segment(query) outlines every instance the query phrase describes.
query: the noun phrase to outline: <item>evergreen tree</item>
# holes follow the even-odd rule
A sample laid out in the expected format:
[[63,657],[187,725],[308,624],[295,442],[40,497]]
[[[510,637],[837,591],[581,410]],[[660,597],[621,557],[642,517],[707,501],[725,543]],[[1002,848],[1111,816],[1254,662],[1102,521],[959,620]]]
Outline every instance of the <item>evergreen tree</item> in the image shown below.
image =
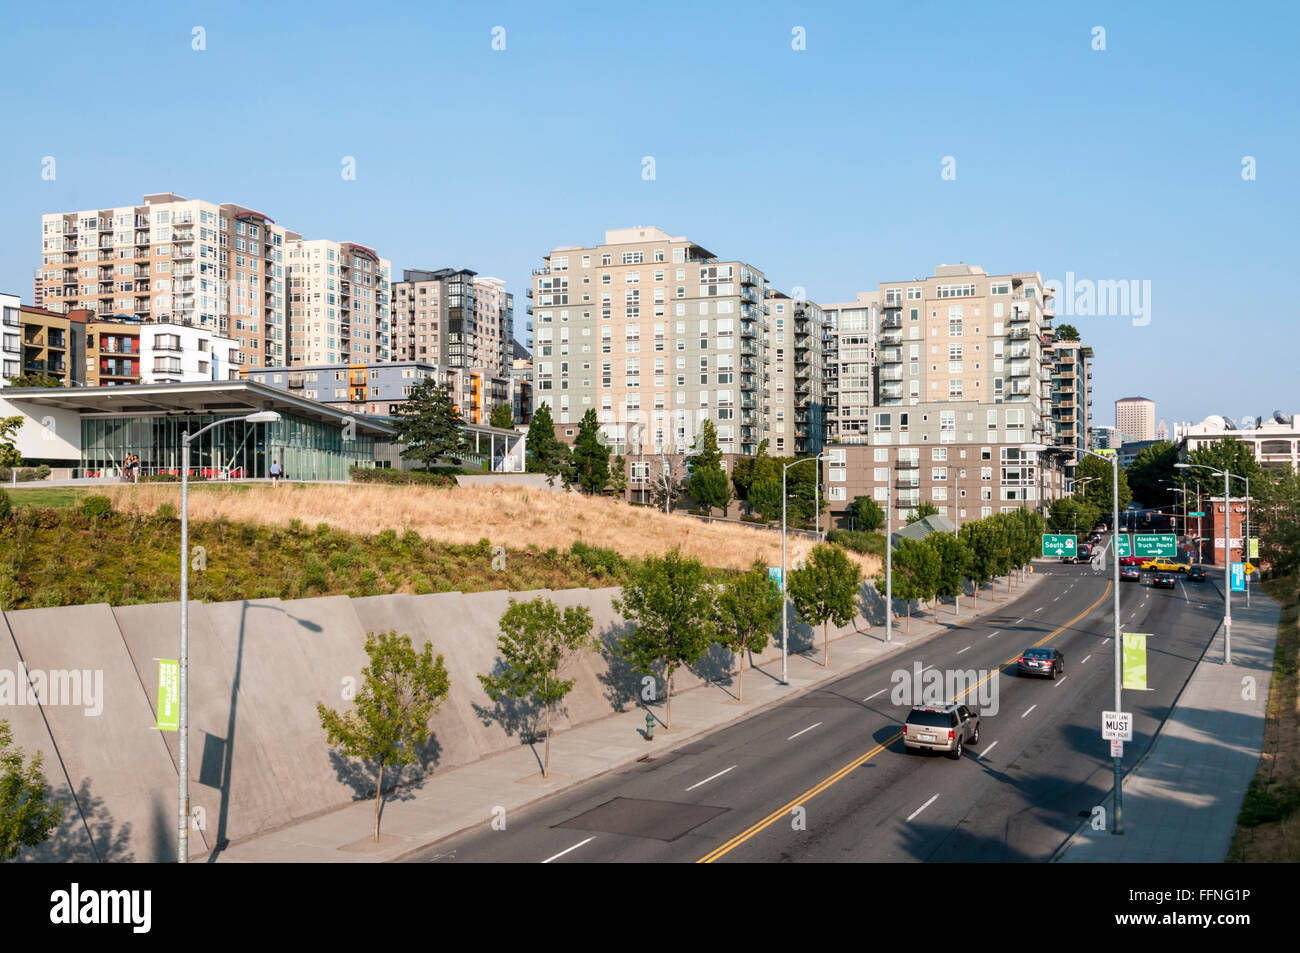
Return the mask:
[[514,425],[512,409],[509,404],[503,403],[496,406],[492,411],[489,420],[490,426],[500,429],[512,429]]
[[721,454],[716,437],[716,430],[712,421],[705,419],[701,431],[701,450],[692,461],[689,489],[691,495],[710,515],[714,507],[725,510],[731,499],[730,487],[724,470],[721,465]]
[[585,413],[580,424],[571,458],[572,477],[584,493],[594,494],[603,492],[609,480],[609,448],[601,442],[600,425],[594,408],[589,408]]
[[569,451],[567,446],[556,438],[554,425],[549,403],[543,402],[532,417],[526,441],[528,456],[526,466],[526,472],[546,474],[552,486],[557,476],[565,478],[566,482],[569,469]]
[[397,407],[397,442],[406,445],[401,454],[403,458],[421,461],[428,470],[441,458],[448,458],[458,465],[464,441],[461,417],[452,400],[449,389],[430,376],[416,386],[407,401]]

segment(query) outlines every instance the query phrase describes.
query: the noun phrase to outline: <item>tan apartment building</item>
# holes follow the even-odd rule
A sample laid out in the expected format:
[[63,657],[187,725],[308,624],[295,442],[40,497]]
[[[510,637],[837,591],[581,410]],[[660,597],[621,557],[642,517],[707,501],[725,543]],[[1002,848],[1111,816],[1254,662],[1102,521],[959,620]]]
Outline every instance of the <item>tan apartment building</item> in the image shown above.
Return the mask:
[[[870,441],[870,409],[876,402],[874,390],[877,354],[878,328],[880,318],[879,292],[859,292],[856,301],[820,305],[825,323],[823,342],[823,386],[826,397],[825,431],[827,443],[859,444]],[[901,343],[901,334],[888,338],[895,345]],[[890,374],[899,373],[896,367]]]
[[435,270],[405,269],[401,281],[393,282],[393,359],[414,360],[454,367],[486,369],[492,377],[508,376],[513,360],[513,295],[506,291],[503,279],[477,275],[473,270],[446,268]]
[[112,386],[141,383],[141,322],[132,321],[87,320],[85,327],[85,353],[83,382],[89,386]]
[[116,316],[207,328],[238,343],[242,362],[250,366],[283,363],[286,353],[283,245],[291,233],[260,212],[232,203],[218,204],[167,193],[145,195],[139,205],[42,215],[42,299],[50,310],[86,309],[101,319]]
[[588,409],[595,409],[611,452],[625,454],[632,448],[686,449],[693,445],[704,418],[715,422],[721,452],[753,455],[766,434],[772,391],[767,343],[769,294],[763,273],[739,259],[724,260],[691,240],[648,226],[607,230],[603,245],[557,247],[544,257],[543,267],[535,270],[529,297],[534,299],[534,409],[549,403],[558,431],[581,420]]
[[1116,430],[1123,434],[1124,442],[1150,441],[1155,439],[1155,402],[1143,397],[1137,396],[1118,399],[1115,404]]
[[771,360],[770,398],[764,436],[769,441],[768,450],[772,456],[785,456],[819,452],[825,440],[825,389],[823,359],[825,320],[819,305],[805,300],[796,300],[781,292],[773,290],[767,302],[770,311],[767,337],[767,352]]
[[306,240],[291,232],[285,247],[285,277],[288,294],[289,327],[287,360],[276,363],[295,365],[360,364],[390,360],[391,316],[391,263],[364,245],[320,239]]
[[[1077,341],[1054,340],[1052,344],[1053,360],[1051,377],[1052,417],[1055,433],[1054,443],[1089,449],[1088,437],[1091,425],[1092,389],[1092,348]],[[1077,469],[1077,462],[1072,459],[1066,462],[1066,476],[1072,482]]]
[[82,374],[85,351],[87,321],[94,316],[91,312],[81,309],[73,309],[66,314],[29,305],[19,307],[21,326],[21,374],[45,374],[55,378],[65,386],[85,383]]
[[506,291],[504,280],[496,277],[475,275],[473,284],[477,322],[475,345],[475,358],[469,366],[484,368],[495,376],[508,376],[514,359],[514,343],[513,294]]

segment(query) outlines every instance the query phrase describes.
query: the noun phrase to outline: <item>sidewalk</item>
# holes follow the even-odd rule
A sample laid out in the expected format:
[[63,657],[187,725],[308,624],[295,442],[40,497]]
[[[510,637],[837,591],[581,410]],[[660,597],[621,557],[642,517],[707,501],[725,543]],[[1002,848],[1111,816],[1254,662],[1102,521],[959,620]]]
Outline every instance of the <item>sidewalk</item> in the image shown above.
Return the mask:
[[1036,573],[1008,594],[1005,579],[997,583],[998,592],[981,591],[977,616],[967,595],[961,599],[961,612],[954,615],[951,604],[939,604],[938,622],[913,616],[907,635],[905,618],[895,622],[892,643],[885,643],[883,625],[873,625],[867,633],[851,633],[833,641],[830,668],[822,668],[820,639],[806,655],[789,656],[789,687],[779,686],[780,658],[758,669],[745,669],[743,705],[734,699],[734,685],[710,684],[673,697],[673,731],[667,732],[659,722],[651,742],[644,741],[645,710],[639,707],[558,733],[552,741],[551,778],[542,780],[537,754],[527,745],[427,778],[422,784],[390,794],[383,808],[380,843],[372,841],[374,800],[368,800],[232,845],[217,856],[220,862],[378,862],[395,860],[453,835],[488,824],[504,809],[508,815],[650,755],[658,755],[848,674],[983,615],[1003,609],[1010,599],[1018,599],[1044,578]]
[[[1261,753],[1280,607],[1258,587],[1252,587],[1252,608],[1246,609],[1244,597],[1232,599],[1232,667],[1224,665],[1222,625],[1184,688],[1146,756],[1123,778],[1123,835],[1110,833],[1111,798],[1106,799],[1107,830],[1095,831],[1086,820],[1058,851],[1054,861],[1120,863],[1143,862],[1224,862],[1228,852],[1246,792],[1257,770]],[[1253,679],[1254,699],[1245,700],[1247,678]]]

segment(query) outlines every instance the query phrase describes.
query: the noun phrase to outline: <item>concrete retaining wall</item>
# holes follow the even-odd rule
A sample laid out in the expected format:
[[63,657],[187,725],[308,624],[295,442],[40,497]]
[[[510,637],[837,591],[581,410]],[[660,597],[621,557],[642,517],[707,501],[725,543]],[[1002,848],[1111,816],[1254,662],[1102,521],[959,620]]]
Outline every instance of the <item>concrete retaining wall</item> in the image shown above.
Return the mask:
[[[547,596],[560,606],[586,605],[603,645],[612,645],[626,630],[611,601],[619,589],[462,593],[200,603],[190,606],[190,797],[201,826],[191,831],[191,855],[198,859],[227,844],[373,795],[373,776],[328,747],[316,710],[317,703],[345,712],[368,661],[364,648],[366,633],[392,630],[410,635],[417,650],[430,641],[448,669],[452,690],[435,716],[423,766],[407,767],[400,779],[412,782],[428,771],[443,771],[525,743],[542,724],[542,714],[526,701],[489,699],[476,676],[497,666],[497,622],[511,601]],[[102,674],[102,714],[67,705],[3,705],[0,712],[27,753],[44,752],[44,772],[66,815],[51,843],[24,855],[27,859],[165,861],[174,857],[176,840],[178,733],[156,731],[157,659],[178,656],[179,603],[115,607],[99,605],[6,612],[0,631],[0,670],[88,670]],[[564,674],[576,683],[552,725],[558,732],[637,703],[642,678],[607,652],[574,658]],[[701,663],[674,676],[675,694],[729,675],[736,658],[716,645]],[[791,651],[819,646],[821,637],[791,615]],[[879,598],[869,584],[864,589],[873,623],[884,620]],[[780,658],[779,637],[756,661]],[[861,628],[867,619],[831,631],[832,638]]]

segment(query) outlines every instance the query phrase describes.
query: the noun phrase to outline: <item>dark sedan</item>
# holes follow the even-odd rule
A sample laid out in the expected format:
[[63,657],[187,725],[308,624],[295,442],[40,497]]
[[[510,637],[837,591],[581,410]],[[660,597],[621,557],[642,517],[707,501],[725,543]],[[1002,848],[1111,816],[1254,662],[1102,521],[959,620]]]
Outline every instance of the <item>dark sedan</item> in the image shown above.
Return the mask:
[[1121,568],[1120,573],[1120,581],[1136,581],[1140,582],[1141,578],[1141,569],[1130,566]]
[[1185,578],[1189,581],[1193,581],[1202,582],[1206,581],[1206,574],[1204,568],[1199,565],[1194,565],[1188,569]]
[[1058,674],[1063,674],[1063,655],[1058,649],[1038,647],[1025,649],[1017,660],[1017,674],[1047,676],[1054,680]]
[[1176,578],[1173,573],[1162,571],[1158,571],[1153,575],[1152,584],[1152,588],[1163,588],[1176,589]]

